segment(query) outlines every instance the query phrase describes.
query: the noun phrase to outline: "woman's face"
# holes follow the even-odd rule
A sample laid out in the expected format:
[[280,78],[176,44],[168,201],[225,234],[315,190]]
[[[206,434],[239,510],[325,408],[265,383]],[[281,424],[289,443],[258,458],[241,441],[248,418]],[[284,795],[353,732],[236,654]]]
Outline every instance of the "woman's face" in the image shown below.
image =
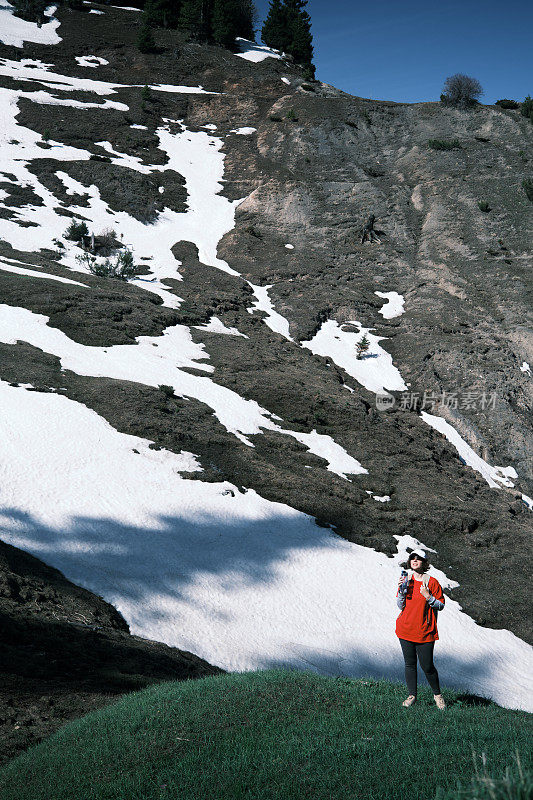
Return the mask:
[[411,569],[415,570],[416,571],[421,567],[422,563],[422,559],[418,556],[415,555],[411,557],[409,561]]

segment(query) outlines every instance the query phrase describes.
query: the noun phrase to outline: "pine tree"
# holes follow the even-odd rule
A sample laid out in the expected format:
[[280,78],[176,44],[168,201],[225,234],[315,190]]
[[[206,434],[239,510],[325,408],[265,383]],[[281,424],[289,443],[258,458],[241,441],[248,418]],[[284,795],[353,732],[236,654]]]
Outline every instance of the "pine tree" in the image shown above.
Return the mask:
[[137,41],[137,45],[140,52],[145,53],[156,52],[156,46],[154,38],[151,29],[148,25],[143,25],[140,30]]
[[292,56],[296,62],[304,67],[306,79],[314,79],[313,51],[310,16],[306,10],[307,0],[270,0],[270,6],[268,14],[262,29],[262,40],[268,46],[285,52]]
[[311,28],[311,20],[306,8],[308,0],[285,0],[284,6],[286,18],[286,23],[288,34],[290,34],[290,41],[284,50],[294,58],[295,62],[307,68],[314,78],[314,65],[312,64],[313,52]]
[[262,28],[261,36],[262,40],[267,46],[284,52],[290,41],[289,32],[287,28],[287,21],[284,7],[282,5],[282,0],[270,0],[270,7]]
[[179,20],[181,5],[181,0],[146,0],[144,7],[142,20],[144,25],[148,25],[153,27],[176,28],[178,24]]
[[212,28],[213,32],[213,37],[216,43],[231,49],[235,48],[235,41],[237,34],[236,18],[238,10],[238,5],[237,0],[215,0],[213,14]]
[[356,343],[356,359],[362,359],[363,355],[367,352],[370,346],[370,342],[365,333],[365,335]]
[[253,1],[254,0],[237,0],[237,10],[236,17],[237,35],[248,40],[255,40],[255,25],[257,21],[257,10]]
[[213,0],[182,0],[179,21],[179,27],[187,30],[193,39],[200,41],[209,41],[212,37]]

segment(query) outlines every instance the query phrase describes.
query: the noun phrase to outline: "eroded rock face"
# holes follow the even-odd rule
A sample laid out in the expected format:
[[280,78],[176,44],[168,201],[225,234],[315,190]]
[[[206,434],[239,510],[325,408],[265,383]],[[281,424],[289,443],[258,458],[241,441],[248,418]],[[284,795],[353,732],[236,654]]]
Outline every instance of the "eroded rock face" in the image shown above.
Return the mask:
[[[83,51],[106,57],[110,63],[98,69],[98,79],[124,85],[112,97],[129,108],[88,111],[23,101],[18,121],[40,134],[51,128],[55,141],[101,156],[108,152],[94,143],[108,141],[114,150],[160,168],[167,162],[156,132],[168,119],[194,132],[209,130],[223,141],[224,175],[221,194],[232,201],[242,200],[235,210],[235,225],[219,242],[217,254],[238,276],[202,262],[195,245],[178,237],[171,251],[182,264],[163,284],[180,302],[172,309],[141,287],[69,271],[49,249],[31,253],[0,242],[0,254],[13,263],[37,264],[51,274],[84,281],[85,288],[0,272],[3,302],[49,316],[50,324],[86,346],[134,345],[137,336],[160,335],[168,325],[200,325],[215,316],[245,336],[227,336],[191,327],[192,340],[204,343],[214,370],[210,378],[281,418],[285,429],[329,435],[369,471],[347,480],[327,470],[327,464],[289,436],[272,431],[251,436],[251,449],[226,430],[207,405],[197,400],[166,397],[153,386],[62,370],[58,358],[22,342],[0,345],[0,379],[62,393],[92,408],[118,430],[151,439],[159,447],[196,453],[204,471],[190,475],[200,480],[227,480],[310,514],[351,541],[393,554],[397,536],[409,534],[436,550],[435,564],[461,585],[452,595],[482,625],[506,628],[531,642],[529,581],[508,579],[524,573],[530,552],[531,517],[520,494],[533,495],[531,418],[533,383],[522,362],[533,364],[530,289],[531,208],[520,184],[531,166],[532,125],[517,112],[484,107],[465,113],[430,103],[410,105],[362,100],[320,83],[305,89],[297,69],[277,59],[251,64],[221,49],[184,43],[176,32],[160,31],[162,53],[144,56],[135,49],[136,29],[122,26],[124,12],[108,8],[105,21],[85,15],[81,31],[77,11],[62,14],[63,43],[52,48],[28,44],[24,56],[54,64],[56,73],[88,77],[73,57]],[[67,215],[74,204],[81,218],[88,196],[69,194],[55,173],[60,168],[86,187],[93,181],[108,206],[149,224],[166,207],[185,214],[190,200],[183,177],[173,170],[147,174],[98,160],[53,161],[43,148],[43,158],[31,161],[31,168]],[[407,391],[394,390],[396,405],[387,412],[376,409],[376,395],[335,362],[304,347],[329,319],[345,325],[346,332],[370,328],[401,374]],[[462,463],[454,446],[421,419],[420,411],[405,394],[427,400],[425,410],[447,419],[483,460],[516,469],[515,487],[490,488],[484,477]],[[253,286],[266,287],[274,310],[288,321],[289,340],[265,325],[266,312],[255,311]],[[153,91],[151,101],[141,99],[142,85],[155,83],[201,86],[214,94],[177,95]],[[402,294],[405,313],[388,319],[379,314],[386,301],[375,292]],[[361,242],[361,227],[372,211],[380,243]],[[459,140],[461,149],[437,151],[427,145],[430,139]],[[25,188],[10,202],[11,216],[29,200]],[[457,406],[431,405],[443,394],[456,396]],[[0,48],[7,58],[21,57],[13,48]],[[82,101],[95,100],[86,92],[73,94]],[[483,214],[478,202],[488,201],[492,210]],[[19,84],[7,77],[0,80],[9,89]],[[390,502],[376,502],[371,494],[390,497]]]

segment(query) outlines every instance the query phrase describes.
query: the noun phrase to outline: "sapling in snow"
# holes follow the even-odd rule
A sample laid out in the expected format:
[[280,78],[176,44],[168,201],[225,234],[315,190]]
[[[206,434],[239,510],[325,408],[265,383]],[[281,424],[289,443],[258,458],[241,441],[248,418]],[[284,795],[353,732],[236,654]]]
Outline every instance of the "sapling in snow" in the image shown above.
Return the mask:
[[365,334],[356,344],[356,359],[362,359],[363,355],[369,350],[370,344],[369,340]]

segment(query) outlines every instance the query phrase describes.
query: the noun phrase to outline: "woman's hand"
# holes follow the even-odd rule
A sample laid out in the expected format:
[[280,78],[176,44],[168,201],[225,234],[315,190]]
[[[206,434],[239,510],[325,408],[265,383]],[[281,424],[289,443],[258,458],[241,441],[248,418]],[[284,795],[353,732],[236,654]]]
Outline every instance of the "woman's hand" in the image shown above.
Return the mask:
[[426,587],[422,582],[420,588],[420,593],[425,597],[423,598],[428,599],[430,597],[430,593]]

